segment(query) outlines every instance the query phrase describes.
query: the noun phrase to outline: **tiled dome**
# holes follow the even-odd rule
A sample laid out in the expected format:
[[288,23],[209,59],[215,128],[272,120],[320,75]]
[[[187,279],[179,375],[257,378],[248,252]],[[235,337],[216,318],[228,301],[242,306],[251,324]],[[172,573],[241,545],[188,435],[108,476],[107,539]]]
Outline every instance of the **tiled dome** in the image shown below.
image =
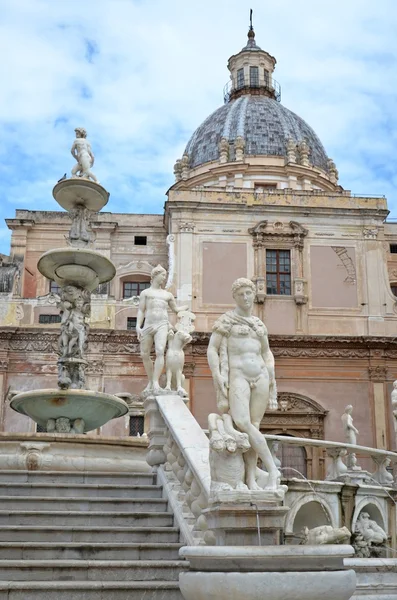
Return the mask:
[[292,138],[297,144],[305,140],[310,150],[309,161],[315,166],[327,171],[327,157],[324,147],[314,131],[305,121],[272,98],[247,94],[229,102],[210,115],[198,128],[192,136],[186,147],[185,153],[189,156],[189,168],[194,168],[205,163],[219,159],[219,143],[222,138],[226,138],[230,142],[231,154],[233,154],[233,141],[240,135],[245,141],[245,155],[278,156],[287,157],[287,140]]

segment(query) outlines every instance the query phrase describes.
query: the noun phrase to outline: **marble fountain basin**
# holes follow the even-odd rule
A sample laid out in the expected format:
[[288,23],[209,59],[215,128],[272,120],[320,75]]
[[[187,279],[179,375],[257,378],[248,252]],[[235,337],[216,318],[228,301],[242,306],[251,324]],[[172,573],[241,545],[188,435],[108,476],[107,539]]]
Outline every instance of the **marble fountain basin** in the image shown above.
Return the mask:
[[38,263],[38,268],[41,274],[54,281],[62,287],[69,285],[74,285],[82,287],[87,290],[92,291],[101,283],[107,282],[113,279],[116,273],[115,266],[107,257],[96,251],[84,248],[74,248],[68,247],[48,251],[42,255]]
[[290,545],[284,546],[206,546],[182,547],[179,552],[180,558],[189,560],[190,570],[179,575],[180,590],[185,600],[207,600],[215,597],[219,600],[297,600],[349,600],[356,589],[356,575],[354,570],[345,568],[344,559],[354,555],[353,547],[346,545],[297,546]]
[[91,211],[98,212],[107,204],[109,197],[109,192],[99,184],[82,178],[71,178],[60,181],[53,189],[53,195],[56,201],[65,209],[69,211],[80,207],[89,209]]
[[78,390],[41,389],[37,390],[19,393],[12,400],[10,404],[14,410],[29,417],[45,429],[49,419],[67,418],[73,421],[77,419],[83,419],[85,424],[84,432],[90,431],[99,428],[110,420],[127,414],[128,406],[123,400],[115,396],[104,393],[85,390]]

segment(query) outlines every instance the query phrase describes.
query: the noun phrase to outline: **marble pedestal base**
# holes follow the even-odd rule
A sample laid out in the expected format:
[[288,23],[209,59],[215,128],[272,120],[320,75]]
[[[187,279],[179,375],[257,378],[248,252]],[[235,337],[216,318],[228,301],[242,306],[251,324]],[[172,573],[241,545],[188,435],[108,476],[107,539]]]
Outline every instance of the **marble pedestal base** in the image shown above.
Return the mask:
[[203,512],[207,520],[208,528],[214,535],[216,546],[225,546],[229,545],[240,546],[279,545],[281,541],[281,533],[284,527],[285,518],[289,508],[276,501],[261,501],[260,497],[264,492],[252,492],[251,502],[237,503],[217,503],[211,504]]
[[344,568],[343,559],[353,555],[353,548],[349,546],[330,546],[291,546],[255,548],[226,546],[222,547],[207,547],[201,546],[180,548],[180,557],[189,560],[190,570],[179,575],[180,590],[185,600],[207,600],[215,597],[219,600],[232,600],[236,599],[253,600],[319,600],[348,600],[354,593],[356,586],[356,572]]

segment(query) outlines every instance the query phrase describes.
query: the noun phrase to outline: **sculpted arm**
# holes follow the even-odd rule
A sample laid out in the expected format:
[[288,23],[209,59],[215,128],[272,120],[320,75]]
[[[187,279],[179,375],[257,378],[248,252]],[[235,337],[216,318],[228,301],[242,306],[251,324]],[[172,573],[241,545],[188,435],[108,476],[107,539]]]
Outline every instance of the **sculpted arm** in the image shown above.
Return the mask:
[[74,142],[71,149],[71,153],[73,157],[77,160],[78,160],[78,158],[76,142]]
[[228,393],[228,383],[226,379],[221,375],[220,366],[220,358],[219,354],[223,336],[217,332],[213,332],[211,336],[207,352],[208,361],[217,391],[220,391],[223,396],[227,397]]
[[137,315],[137,319],[136,330],[138,338],[138,340],[140,340],[142,329],[143,322],[145,318],[146,310],[146,297],[145,290],[140,294],[139,305]]
[[173,312],[177,314],[182,311],[188,310],[188,305],[184,305],[180,307],[177,307],[175,299],[171,293],[170,292],[170,297],[168,301],[168,304],[170,308]]
[[273,354],[270,349],[268,339],[267,332],[262,339],[262,356],[268,371],[269,377],[269,408],[275,410],[278,408],[277,399],[277,389],[275,377],[275,363]]

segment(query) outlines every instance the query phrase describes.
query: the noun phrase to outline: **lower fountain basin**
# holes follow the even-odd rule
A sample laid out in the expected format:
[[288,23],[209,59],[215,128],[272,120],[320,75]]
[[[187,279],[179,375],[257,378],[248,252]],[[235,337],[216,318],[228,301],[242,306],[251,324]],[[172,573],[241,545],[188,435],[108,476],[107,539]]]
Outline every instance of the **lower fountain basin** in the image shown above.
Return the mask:
[[74,285],[81,286],[90,291],[94,290],[100,283],[104,283],[113,279],[116,273],[115,265],[105,256],[96,251],[84,248],[75,248],[69,247],[51,250],[42,255],[38,263],[38,268],[41,274],[63,287],[67,285]]
[[29,417],[44,428],[47,428],[48,419],[55,419],[64,418],[73,421],[77,419],[84,419],[84,432],[90,431],[100,427],[112,419],[120,417],[128,413],[128,405],[118,397],[104,393],[85,390],[75,390],[41,389],[18,394],[12,399],[10,406],[16,411]]

